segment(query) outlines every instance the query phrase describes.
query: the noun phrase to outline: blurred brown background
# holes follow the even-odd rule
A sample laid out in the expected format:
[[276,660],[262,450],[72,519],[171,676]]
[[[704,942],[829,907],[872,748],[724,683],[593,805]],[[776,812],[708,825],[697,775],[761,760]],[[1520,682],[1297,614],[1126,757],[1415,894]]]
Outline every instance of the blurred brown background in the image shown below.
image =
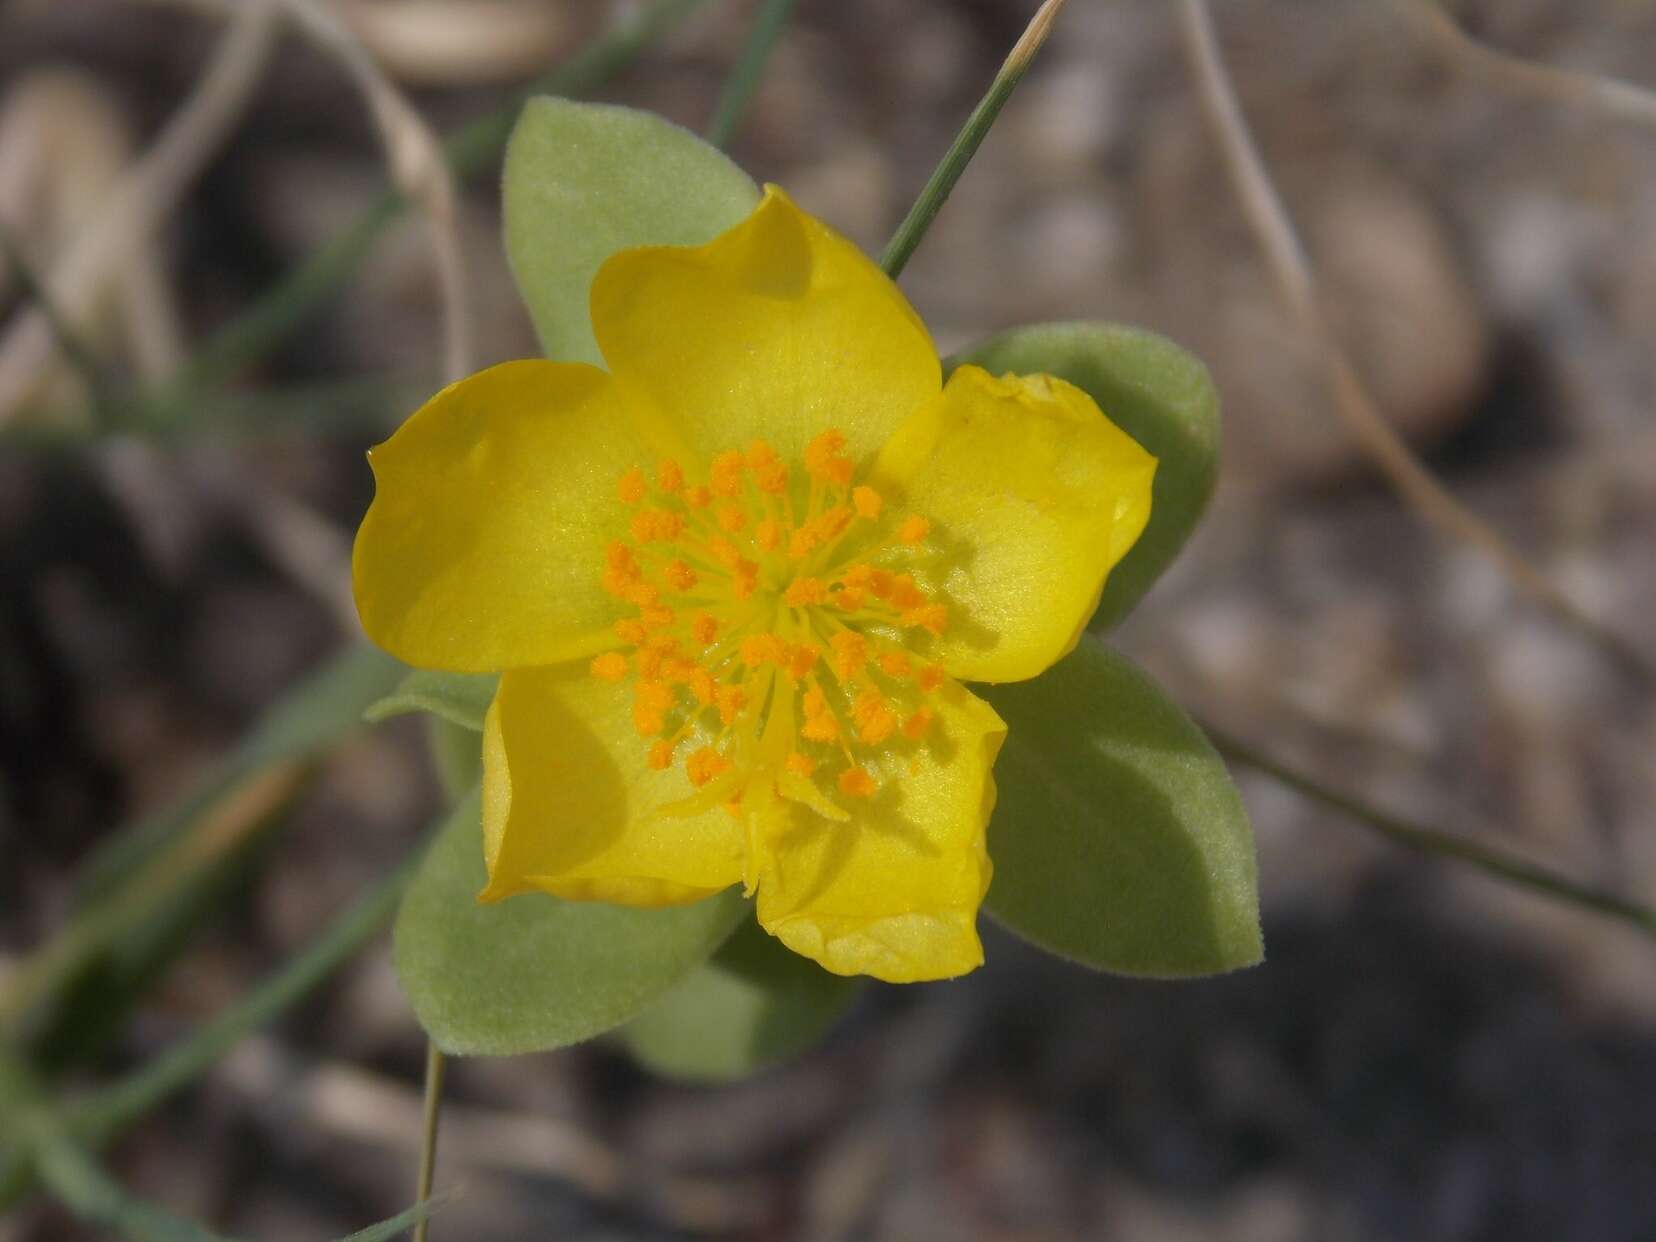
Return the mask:
[[[873,988],[823,1051],[746,1084],[706,1090],[650,1080],[609,1047],[453,1066],[438,1185],[463,1188],[433,1227],[437,1238],[1025,1240],[1641,1240],[1656,1236],[1656,948],[1630,931],[1396,851],[1261,779],[1242,776],[1259,840],[1269,962],[1241,976],[1190,985],[1085,976],[987,929],[988,966],[960,984]],[[1656,899],[1656,716],[1649,693],[1514,593],[1480,557],[1427,531],[1365,467],[1271,289],[1201,119],[1168,4],[1155,0],[1074,0],[902,282],[946,352],[1000,326],[1069,316],[1128,319],[1166,332],[1210,363],[1226,403],[1226,472],[1213,514],[1191,549],[1120,633],[1120,642],[1198,712],[1380,804],[1532,853],[1593,883]],[[1656,133],[1503,92],[1446,64],[1376,0],[1225,0],[1215,14],[1245,109],[1329,287],[1342,336],[1383,405],[1451,486],[1590,609],[1650,651],[1656,646]],[[169,800],[275,696],[345,636],[332,569],[371,493],[362,455],[436,379],[437,303],[420,229],[409,222],[383,240],[340,297],[166,444],[0,445],[0,966],[63,918],[72,868],[111,826]],[[239,1237],[321,1239],[395,1212],[411,1194],[422,1046],[380,942],[320,995],[120,1142],[111,1164],[130,1188]],[[872,251],[882,245],[1034,7],[1024,0],[802,0],[731,152]],[[159,375],[372,201],[386,180],[370,123],[335,64],[288,36],[238,127],[86,334],[119,376]],[[17,0],[0,7],[0,221],[44,269],[131,150],[143,149],[198,75],[220,25],[180,4]],[[413,842],[437,803],[414,726],[362,734],[339,752],[232,904],[172,970],[107,1068],[132,1064],[236,997]],[[476,115],[580,44],[622,6],[542,0],[357,0],[337,6],[440,129]],[[1469,0],[1454,11],[1479,38],[1529,58],[1649,83],[1656,58],[1656,6],[1617,0]],[[715,0],[600,94],[701,128],[756,6]],[[493,176],[467,189],[462,221],[481,363],[535,352],[501,257]],[[0,1223],[3,1242],[77,1237],[69,1218],[37,1204]],[[23,303],[13,281],[0,290],[1,332]],[[34,408],[74,408],[65,377]]]

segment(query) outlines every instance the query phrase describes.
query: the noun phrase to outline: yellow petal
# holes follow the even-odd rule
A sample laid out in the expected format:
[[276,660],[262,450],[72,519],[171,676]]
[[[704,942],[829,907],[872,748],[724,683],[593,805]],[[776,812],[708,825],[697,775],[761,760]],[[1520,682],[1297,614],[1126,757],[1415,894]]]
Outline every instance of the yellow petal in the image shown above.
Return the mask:
[[490,901],[535,888],[574,900],[598,900],[649,907],[678,904],[707,896],[741,880],[745,834],[740,822],[719,806],[696,813],[661,816],[659,809],[695,794],[681,763],[665,771],[651,770],[633,724],[630,686],[591,678],[582,664],[506,671],[484,725],[483,827],[489,882],[480,899]]
[[1006,727],[991,707],[951,681],[933,696],[937,717],[926,741],[910,752],[893,752],[875,769],[880,786],[870,800],[840,800],[851,814],[849,822],[833,822],[790,800],[775,799],[759,870],[757,914],[762,925],[793,949],[838,974],[867,974],[894,983],[953,977],[971,970],[983,962],[975,917],[992,874],[984,837],[995,794],[991,769]]
[[575,658],[606,646],[618,609],[600,588],[604,542],[626,527],[615,484],[626,468],[653,460],[606,373],[585,365],[524,361],[498,365],[442,390],[370,454],[377,493],[357,535],[353,558],[354,593],[364,628],[377,644],[412,665],[449,671],[476,672]]
[[851,243],[796,207],[782,191],[772,185],[749,218],[707,245],[695,248],[651,247],[622,251],[607,261],[593,281],[591,304],[594,333],[612,372],[629,393],[640,393],[680,435],[688,451],[705,459],[763,436],[789,461],[798,461],[809,441],[831,425],[846,434],[850,456],[861,467],[902,420],[940,391],[940,367],[930,335],[896,286]]
[[950,605],[948,624],[932,653],[952,675],[971,681],[1004,682],[1035,677],[1072,650],[1097,605],[1108,572],[1130,548],[1148,521],[1156,460],[1106,418],[1085,391],[1045,375],[995,377],[970,364],[955,371],[940,398],[906,422],[883,448],[875,468],[875,485],[930,522],[929,546],[937,551],[932,584]]

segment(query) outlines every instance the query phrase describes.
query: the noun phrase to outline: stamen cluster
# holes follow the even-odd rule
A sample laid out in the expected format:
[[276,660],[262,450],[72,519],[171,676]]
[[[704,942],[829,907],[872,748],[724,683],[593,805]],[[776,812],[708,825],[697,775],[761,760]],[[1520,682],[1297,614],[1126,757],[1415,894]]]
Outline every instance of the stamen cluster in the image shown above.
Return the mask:
[[931,524],[921,515],[894,516],[876,488],[855,483],[843,433],[830,429],[806,446],[801,479],[764,440],[714,457],[703,481],[692,481],[676,460],[660,462],[652,478],[636,467],[619,479],[619,498],[632,509],[627,536],[608,544],[602,575],[603,589],[635,610],[614,627],[623,647],[594,658],[591,675],[614,682],[633,678],[633,723],[648,748],[649,765],[663,771],[681,759],[691,783],[738,814],[743,792],[756,776],[775,777],[777,792],[834,819],[847,816],[826,790],[851,798],[871,798],[881,786],[875,774],[881,756],[923,743],[937,715],[927,701],[944,681],[943,670],[922,658],[926,642],[946,629],[949,611],[913,575],[933,556]]

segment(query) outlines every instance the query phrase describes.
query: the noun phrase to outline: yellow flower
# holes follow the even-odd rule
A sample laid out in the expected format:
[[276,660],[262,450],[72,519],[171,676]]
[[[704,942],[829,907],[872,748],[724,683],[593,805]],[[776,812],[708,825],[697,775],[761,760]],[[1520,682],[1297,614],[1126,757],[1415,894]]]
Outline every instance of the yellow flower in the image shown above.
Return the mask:
[[743,882],[767,931],[832,971],[900,982],[956,976],[982,963],[975,918],[992,874],[984,843],[1004,722],[960,683],[1013,681],[1036,676],[1073,648],[1113,567],[1146,524],[1155,462],[1078,389],[1056,378],[957,369],[945,387],[930,335],[894,284],[852,246],[772,187],[747,220],[702,248],[646,247],[613,255],[590,290],[594,331],[610,369],[535,360],[498,365],[442,390],[370,456],[379,489],[354,546],[355,597],[368,634],[410,665],[459,672],[504,671],[483,732],[486,902],[537,889],[570,899],[657,906],[696,900]]

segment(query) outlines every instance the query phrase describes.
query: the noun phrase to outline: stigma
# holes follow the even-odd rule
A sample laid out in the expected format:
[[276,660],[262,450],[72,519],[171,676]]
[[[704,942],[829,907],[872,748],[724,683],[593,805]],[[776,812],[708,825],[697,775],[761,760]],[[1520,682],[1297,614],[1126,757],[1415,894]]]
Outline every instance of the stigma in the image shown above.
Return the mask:
[[926,652],[950,622],[948,608],[924,582],[936,561],[935,535],[926,516],[902,511],[875,487],[857,480],[843,433],[828,429],[809,443],[800,462],[787,462],[763,439],[716,455],[703,469],[670,460],[629,469],[618,480],[617,493],[630,512],[598,569],[603,586],[628,612],[614,627],[619,646],[591,660],[592,677],[631,685],[632,719],[650,767],[663,771],[681,763],[701,806],[722,805],[738,816],[755,783],[831,819],[847,819],[850,804],[876,798],[904,755],[925,743],[937,714],[930,701],[946,677]]

